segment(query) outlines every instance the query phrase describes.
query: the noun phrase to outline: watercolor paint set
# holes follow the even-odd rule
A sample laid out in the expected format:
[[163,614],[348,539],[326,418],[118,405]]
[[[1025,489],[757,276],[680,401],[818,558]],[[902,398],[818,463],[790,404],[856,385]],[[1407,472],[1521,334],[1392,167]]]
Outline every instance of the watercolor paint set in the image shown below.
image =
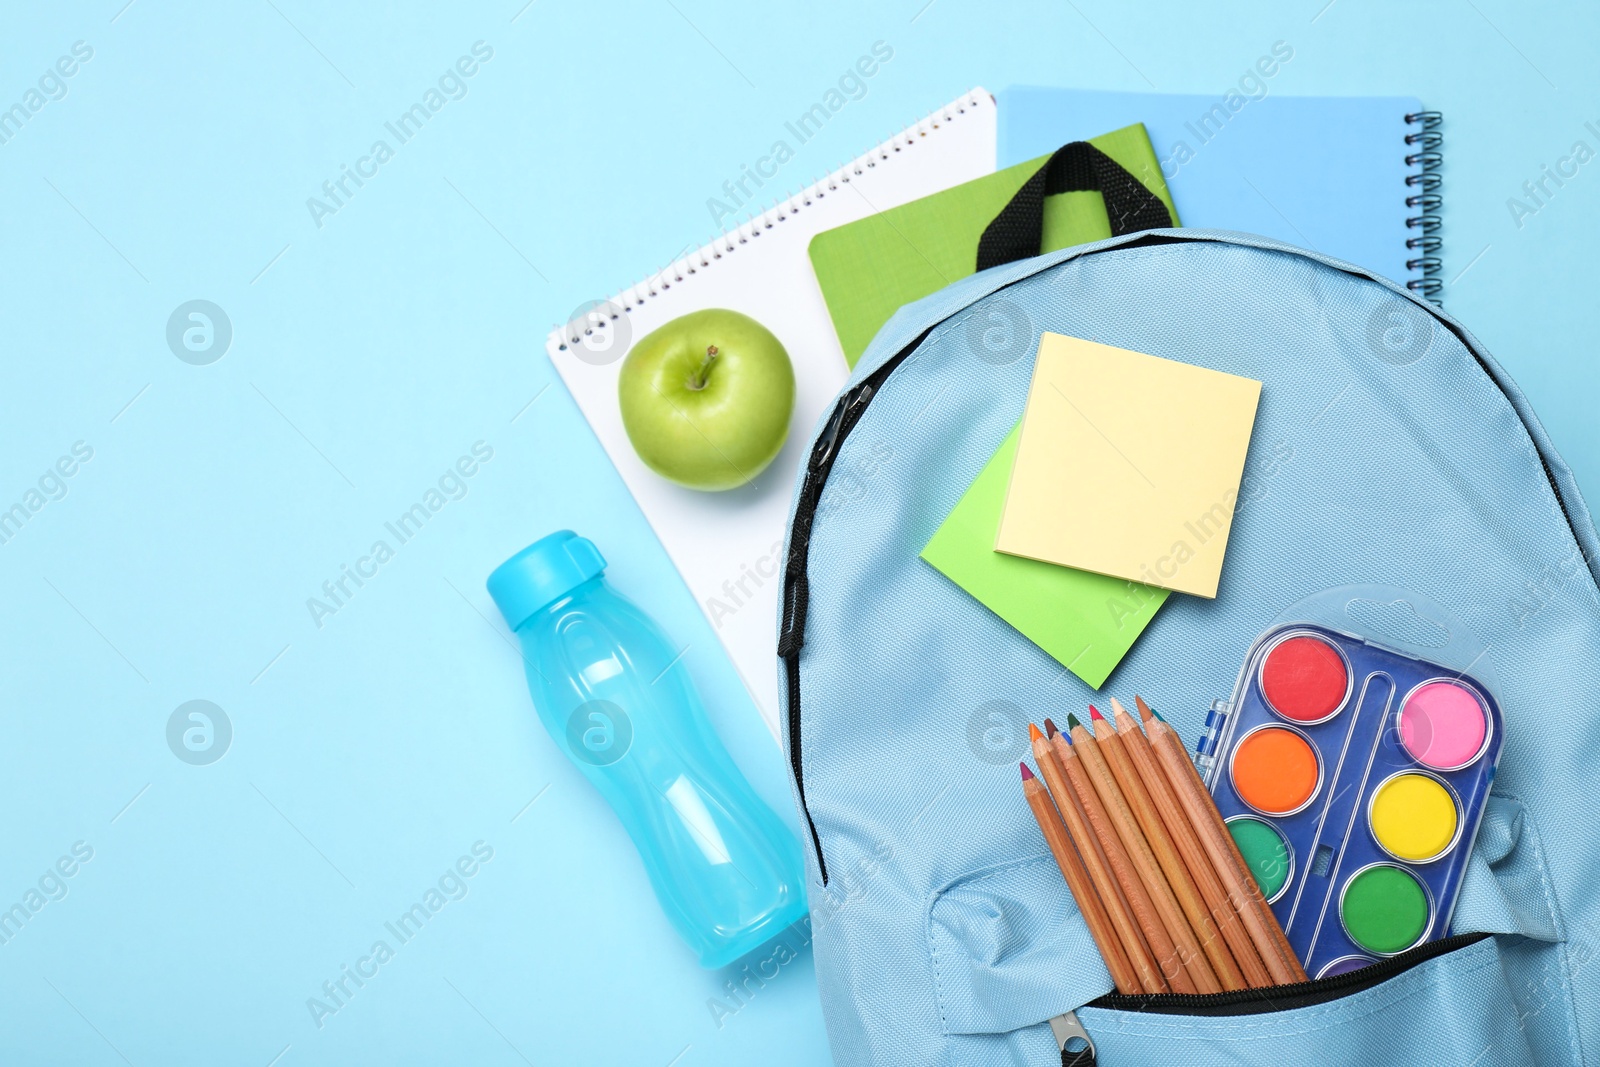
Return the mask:
[[1355,635],[1316,624],[1288,623],[1266,630],[1250,648],[1231,701],[1215,705],[1196,758],[1227,826],[1311,978],[1345,973],[1446,935],[1503,741],[1502,713],[1488,689],[1471,675]]

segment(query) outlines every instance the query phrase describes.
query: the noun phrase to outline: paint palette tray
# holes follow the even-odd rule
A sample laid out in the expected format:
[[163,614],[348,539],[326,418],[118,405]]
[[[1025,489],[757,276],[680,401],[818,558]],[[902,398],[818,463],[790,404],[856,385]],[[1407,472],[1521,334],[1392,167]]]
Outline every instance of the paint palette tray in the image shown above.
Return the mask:
[[1272,627],[1253,643],[1231,701],[1214,706],[1198,758],[1214,799],[1310,977],[1343,974],[1448,934],[1451,916],[1504,740],[1501,711],[1489,691],[1472,676],[1336,629],[1297,623]]

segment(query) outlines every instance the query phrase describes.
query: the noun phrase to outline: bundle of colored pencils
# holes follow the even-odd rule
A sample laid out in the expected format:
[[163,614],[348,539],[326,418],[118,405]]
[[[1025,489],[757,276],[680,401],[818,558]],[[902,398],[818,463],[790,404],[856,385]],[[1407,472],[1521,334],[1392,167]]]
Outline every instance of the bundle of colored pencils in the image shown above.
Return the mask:
[[1307,981],[1306,975],[1174,729],[1136,697],[1144,731],[1114,698],[1112,723],[1091,705],[1091,727],[1068,715],[1070,737],[1046,719],[1044,733],[1030,724],[1033,751],[1044,785],[1024,762],[1021,767],[1024,793],[1120,993],[1213,993]]

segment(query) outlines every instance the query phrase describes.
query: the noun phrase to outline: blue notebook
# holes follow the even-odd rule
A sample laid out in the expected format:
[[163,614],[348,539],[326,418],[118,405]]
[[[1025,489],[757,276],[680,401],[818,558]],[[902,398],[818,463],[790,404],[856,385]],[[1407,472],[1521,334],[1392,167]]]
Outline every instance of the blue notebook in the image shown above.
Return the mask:
[[1255,99],[1241,91],[1211,96],[1115,92],[1018,86],[999,93],[998,167],[1010,166],[1105,129],[1144,122],[1183,226],[1254,232],[1349,261],[1428,295],[1438,294],[1438,135],[1435,115],[1425,114],[1419,101],[1408,97],[1299,97],[1268,95]]

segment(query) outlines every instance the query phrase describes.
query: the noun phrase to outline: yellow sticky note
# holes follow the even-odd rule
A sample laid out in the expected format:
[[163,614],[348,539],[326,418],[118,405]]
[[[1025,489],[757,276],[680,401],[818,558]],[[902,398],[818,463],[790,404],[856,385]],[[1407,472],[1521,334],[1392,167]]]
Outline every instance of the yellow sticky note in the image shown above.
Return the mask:
[[1189,364],[1047,332],[1041,338],[1017,453],[995,544],[998,551],[1211,598],[1215,597],[1261,387],[1258,381]]

